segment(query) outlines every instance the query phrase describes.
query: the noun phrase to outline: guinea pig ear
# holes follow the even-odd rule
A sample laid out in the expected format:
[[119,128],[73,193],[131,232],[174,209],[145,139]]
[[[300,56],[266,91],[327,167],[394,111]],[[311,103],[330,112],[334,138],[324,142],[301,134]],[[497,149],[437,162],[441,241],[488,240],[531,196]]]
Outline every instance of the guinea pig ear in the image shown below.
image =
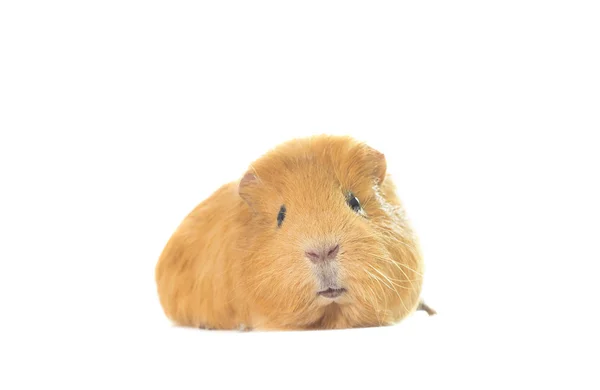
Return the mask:
[[259,179],[255,174],[251,172],[247,172],[240,180],[238,186],[238,193],[240,196],[246,203],[251,204],[251,195],[252,191],[259,183]]
[[383,182],[386,176],[387,168],[387,164],[386,159],[384,154],[373,148],[369,147],[367,151],[369,156],[369,160],[372,162],[374,169],[373,173],[375,178],[377,179],[377,183],[380,184]]

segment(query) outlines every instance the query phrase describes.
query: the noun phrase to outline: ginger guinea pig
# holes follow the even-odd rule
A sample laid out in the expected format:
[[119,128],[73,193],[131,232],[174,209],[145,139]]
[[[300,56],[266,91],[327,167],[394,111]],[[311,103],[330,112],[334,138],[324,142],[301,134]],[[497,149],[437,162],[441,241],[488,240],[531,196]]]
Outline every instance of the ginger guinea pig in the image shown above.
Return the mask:
[[392,181],[387,173],[385,155],[350,137],[336,136],[315,136],[285,142],[254,161],[240,180],[226,184],[201,203],[186,217],[167,243],[156,267],[156,281],[159,298],[166,316],[179,325],[216,329],[256,329],[265,330],[304,329],[328,329],[392,325],[423,306],[419,299],[422,283],[423,262],[416,238],[408,222]]

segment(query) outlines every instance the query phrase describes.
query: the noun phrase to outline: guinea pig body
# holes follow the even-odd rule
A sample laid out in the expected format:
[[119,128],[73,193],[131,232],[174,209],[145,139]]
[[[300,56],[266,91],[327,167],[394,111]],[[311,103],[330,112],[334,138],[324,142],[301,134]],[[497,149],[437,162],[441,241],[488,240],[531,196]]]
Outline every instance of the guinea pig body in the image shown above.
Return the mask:
[[167,243],[156,267],[156,281],[160,301],[166,316],[179,325],[219,329],[326,329],[390,325],[403,319],[418,307],[422,283],[423,263],[417,240],[408,222],[391,178],[387,173],[385,156],[370,147],[349,137],[319,136],[293,140],[278,146],[255,161],[239,181],[226,184],[201,203],[186,217]]

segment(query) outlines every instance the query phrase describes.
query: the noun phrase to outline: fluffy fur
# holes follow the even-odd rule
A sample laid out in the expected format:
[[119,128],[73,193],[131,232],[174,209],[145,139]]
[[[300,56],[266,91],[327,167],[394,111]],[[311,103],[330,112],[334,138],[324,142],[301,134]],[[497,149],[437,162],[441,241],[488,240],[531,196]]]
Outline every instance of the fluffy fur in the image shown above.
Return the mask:
[[[384,154],[350,137],[319,136],[292,140],[278,146],[255,161],[239,181],[226,184],[201,203],[186,217],[167,243],[156,267],[156,281],[160,301],[166,315],[178,325],[219,329],[325,329],[390,325],[403,319],[418,307],[422,283],[423,264],[416,237],[410,227],[392,181],[386,170]],[[335,265],[340,284],[348,291],[337,300],[332,301],[318,295],[319,283],[314,265],[305,257],[306,248],[323,243],[339,243],[340,249]],[[356,194],[365,213],[357,213],[347,205],[347,192]],[[277,227],[277,215],[282,205],[288,210],[281,227]]]

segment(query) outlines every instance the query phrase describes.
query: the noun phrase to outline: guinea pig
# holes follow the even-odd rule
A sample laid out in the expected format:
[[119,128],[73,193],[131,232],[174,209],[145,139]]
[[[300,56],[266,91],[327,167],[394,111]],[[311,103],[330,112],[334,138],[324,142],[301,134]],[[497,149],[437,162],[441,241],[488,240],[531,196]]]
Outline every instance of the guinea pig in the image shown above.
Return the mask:
[[423,276],[423,261],[417,238],[410,225],[387,168],[385,155],[353,137],[321,135],[290,140],[272,149],[253,162],[239,180],[223,185],[197,206],[186,216],[168,241],[156,265],[155,278],[160,303],[166,316],[177,325],[214,329],[300,330],[307,329],[334,329],[393,325],[417,310],[427,310],[420,298]]

